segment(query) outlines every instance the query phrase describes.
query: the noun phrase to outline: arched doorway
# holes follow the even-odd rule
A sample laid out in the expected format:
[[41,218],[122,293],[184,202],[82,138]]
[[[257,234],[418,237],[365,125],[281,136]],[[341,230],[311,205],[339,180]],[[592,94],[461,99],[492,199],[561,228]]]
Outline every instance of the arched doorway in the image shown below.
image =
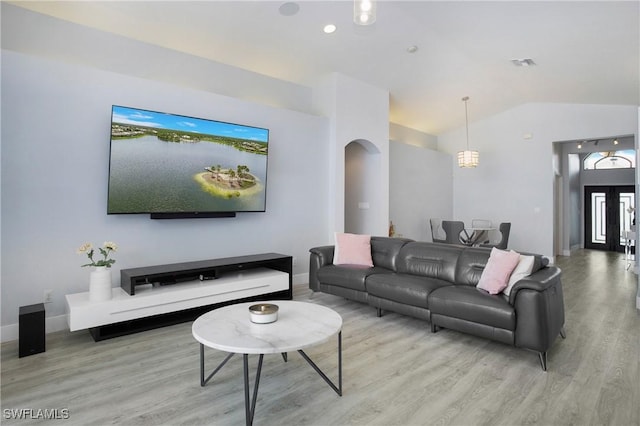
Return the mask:
[[381,188],[385,188],[380,181],[382,177],[380,172],[381,168],[381,152],[372,142],[362,139],[355,139],[345,146],[345,159],[344,226],[345,232],[364,234],[374,234],[380,219],[380,215],[388,211],[380,206],[384,199],[381,193]]

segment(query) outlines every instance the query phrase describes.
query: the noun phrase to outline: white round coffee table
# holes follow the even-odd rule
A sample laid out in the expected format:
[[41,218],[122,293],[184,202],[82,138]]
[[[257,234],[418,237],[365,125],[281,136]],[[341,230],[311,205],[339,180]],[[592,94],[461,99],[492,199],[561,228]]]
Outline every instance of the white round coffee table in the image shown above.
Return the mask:
[[[193,323],[192,334],[200,344],[201,387],[205,385],[226,363],[235,354],[243,354],[244,366],[245,399],[246,421],[247,425],[252,425],[262,365],[263,355],[278,353],[287,361],[287,352],[296,351],[310,364],[338,395],[342,396],[342,344],[341,339],[342,319],[338,313],[329,308],[311,303],[283,300],[242,303],[219,308],[202,315]],[[305,353],[303,349],[326,342],[336,334],[338,337],[338,386],[334,384]],[[249,306],[258,303],[271,303],[279,306],[277,321],[266,324],[253,323],[250,319]],[[204,346],[230,353],[225,359],[205,380],[204,354]],[[248,354],[258,354],[259,358],[252,400],[249,396]]]

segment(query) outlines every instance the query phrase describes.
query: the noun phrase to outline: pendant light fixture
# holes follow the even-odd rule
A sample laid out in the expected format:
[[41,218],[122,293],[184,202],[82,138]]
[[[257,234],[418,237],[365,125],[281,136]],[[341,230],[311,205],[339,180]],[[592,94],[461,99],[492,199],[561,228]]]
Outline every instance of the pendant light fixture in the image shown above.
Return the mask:
[[458,166],[462,168],[474,168],[478,165],[479,161],[479,155],[478,151],[473,151],[469,149],[469,135],[468,118],[468,114],[467,103],[470,97],[466,96],[461,99],[465,102],[465,112],[466,134],[466,150],[458,152]]
[[376,0],[354,0],[354,11],[353,20],[356,25],[366,26],[375,23],[376,19]]

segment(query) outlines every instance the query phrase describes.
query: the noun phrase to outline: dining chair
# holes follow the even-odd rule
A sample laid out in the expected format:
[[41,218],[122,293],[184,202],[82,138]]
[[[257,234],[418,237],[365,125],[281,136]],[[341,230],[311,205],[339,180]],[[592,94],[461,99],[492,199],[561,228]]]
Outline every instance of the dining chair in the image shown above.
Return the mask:
[[432,236],[432,242],[446,243],[446,235],[443,236],[441,231],[442,229],[442,219],[434,218],[430,218],[430,225]]
[[480,247],[495,247],[499,249],[505,250],[507,247],[510,233],[511,225],[510,221],[505,223],[500,223],[498,229],[498,237],[496,240],[486,243],[480,244]]
[[446,235],[445,242],[449,244],[466,244],[461,240],[460,235],[464,230],[464,223],[461,221],[454,221],[442,220],[442,228]]

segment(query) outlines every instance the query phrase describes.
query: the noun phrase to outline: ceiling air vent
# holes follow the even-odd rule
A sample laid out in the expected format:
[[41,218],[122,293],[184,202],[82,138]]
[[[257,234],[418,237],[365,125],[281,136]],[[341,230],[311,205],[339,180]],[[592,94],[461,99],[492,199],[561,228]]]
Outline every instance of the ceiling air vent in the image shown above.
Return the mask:
[[532,59],[528,58],[523,58],[525,59],[512,59],[511,61],[515,66],[522,67],[522,66],[526,67],[531,66],[535,66],[536,64]]

